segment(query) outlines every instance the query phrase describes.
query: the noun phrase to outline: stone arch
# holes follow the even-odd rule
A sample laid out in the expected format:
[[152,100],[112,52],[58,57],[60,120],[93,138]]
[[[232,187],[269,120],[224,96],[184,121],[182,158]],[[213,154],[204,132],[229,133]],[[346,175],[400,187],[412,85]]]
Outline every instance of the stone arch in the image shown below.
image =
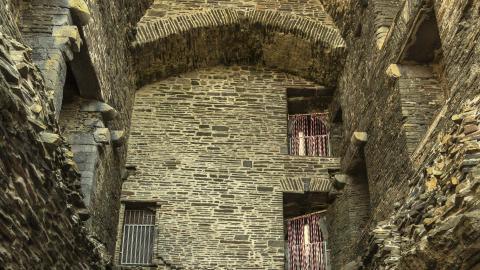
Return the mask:
[[222,64],[226,65],[233,64],[260,64],[300,76],[331,88],[335,85],[338,74],[343,66],[346,45],[338,30],[333,24],[311,18],[280,11],[251,9],[243,10],[225,8],[223,9],[212,9],[174,16],[162,17],[141,23],[137,27],[137,35],[132,45],[138,74],[138,84],[141,86],[154,81],[198,68]]

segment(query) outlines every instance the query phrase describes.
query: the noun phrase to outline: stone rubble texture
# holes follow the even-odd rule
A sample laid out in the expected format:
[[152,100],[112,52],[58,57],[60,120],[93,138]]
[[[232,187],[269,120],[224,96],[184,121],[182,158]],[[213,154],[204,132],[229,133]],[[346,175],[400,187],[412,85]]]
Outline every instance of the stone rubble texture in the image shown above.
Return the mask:
[[[480,2],[475,0],[298,0],[0,0],[0,201],[0,269],[133,269],[119,265],[124,212],[129,203],[147,202],[155,205],[157,231],[153,266],[143,269],[284,269],[283,195],[288,194],[311,194],[325,203],[332,269],[478,269],[480,265],[480,211],[479,207],[480,153]],[[287,154],[287,88],[316,88],[333,94],[329,107],[332,135],[332,158],[293,157]],[[441,44],[441,56],[433,66],[402,62],[424,10],[433,10]],[[357,132],[365,132],[369,138],[360,144],[351,138]]]
[[[44,81],[39,70],[32,62],[31,49],[2,33],[0,37],[0,106],[1,110],[0,133],[0,170],[2,194],[0,201],[0,214],[2,222],[0,224],[0,264],[3,269],[48,269],[52,268],[64,269],[68,268],[72,269],[99,268],[101,264],[93,242],[86,237],[86,230],[81,221],[79,214],[85,207],[81,197],[79,173],[65,139],[59,135],[59,129],[55,120],[53,98],[46,94]],[[31,110],[39,105],[43,110]]]

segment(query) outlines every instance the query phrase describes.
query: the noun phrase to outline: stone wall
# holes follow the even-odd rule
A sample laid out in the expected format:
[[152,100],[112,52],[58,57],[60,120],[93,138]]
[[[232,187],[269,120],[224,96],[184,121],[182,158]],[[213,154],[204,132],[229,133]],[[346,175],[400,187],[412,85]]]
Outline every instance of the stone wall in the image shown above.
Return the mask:
[[[284,261],[283,194],[282,182],[288,179],[317,179],[329,182],[329,171],[338,170],[338,159],[328,158],[288,156],[287,151],[287,112],[286,87],[311,87],[316,85],[297,77],[257,67],[234,66],[211,68],[170,78],[144,87],[136,94],[128,156],[128,166],[137,168],[123,185],[122,199],[125,203],[136,201],[156,201],[159,205],[157,209],[157,253],[155,259],[161,266],[163,261],[183,269],[282,269]],[[118,241],[117,246],[119,253],[120,245]]]
[[[368,233],[377,223],[387,219],[396,212],[395,203],[412,197],[409,186],[417,171],[421,169],[427,156],[436,155],[432,151],[436,135],[450,127],[449,119],[468,99],[479,92],[478,60],[479,44],[475,41],[478,34],[478,3],[469,1],[432,1],[438,25],[442,45],[443,57],[436,75],[437,83],[432,77],[423,79],[403,73],[391,73],[390,64],[397,64],[402,55],[403,48],[409,41],[411,31],[415,31],[417,15],[421,9],[429,6],[429,1],[406,1],[400,6],[382,46],[375,46],[377,26],[376,19],[376,1],[368,1],[368,5],[362,5],[360,1],[352,1],[348,4],[341,1],[325,1],[325,7],[335,20],[346,40],[349,51],[344,70],[339,80],[335,100],[339,100],[342,108],[345,133],[342,153],[348,153],[352,131],[366,131],[369,135],[364,154],[370,191],[370,202],[372,210],[369,225],[364,229],[362,242],[366,241]],[[344,218],[335,216],[332,227],[343,226],[338,222],[344,219],[347,211],[344,200],[337,200],[332,207],[332,212],[340,213]],[[396,231],[386,238],[387,242],[397,237],[412,237],[406,232],[399,233]],[[425,269],[428,264],[416,265],[419,269]],[[360,254],[354,252],[349,259],[353,259]],[[341,246],[333,249],[342,250]],[[337,262],[338,266],[346,264]],[[443,258],[436,257],[440,262]],[[444,92],[449,94],[443,97]]]
[[[329,198],[337,197],[328,210],[329,237],[335,269],[362,263],[365,269],[388,267],[403,269],[466,269],[478,267],[478,116],[480,75],[479,56],[480,2],[469,0],[377,0],[345,1],[199,0],[162,1],[158,0],[30,0],[0,0],[0,172],[2,191],[0,197],[0,265],[6,269],[99,268],[101,263],[96,251],[105,245],[108,253],[119,252],[117,221],[122,219],[121,211],[129,201],[156,201],[159,233],[156,263],[195,269],[199,264],[208,268],[279,269],[283,264],[282,192],[330,191]],[[342,158],[342,167],[337,158],[290,157],[286,155],[286,87],[314,86],[334,90],[332,113],[342,112],[333,126],[334,155]],[[403,62],[405,52],[411,43],[425,10],[433,9],[439,32],[442,56],[435,66]],[[332,190],[331,174],[360,160],[365,168],[369,194],[365,182],[348,182],[343,190]],[[68,68],[73,69],[78,95],[76,102],[64,103],[65,85]],[[367,131],[368,142],[359,151],[351,140],[353,131]],[[125,166],[127,148],[123,144],[133,125],[128,171]],[[121,182],[129,174],[122,196],[124,203],[119,211]],[[246,66],[219,67],[183,74],[179,74],[221,64]],[[87,228],[93,237],[88,240],[84,221],[90,216]],[[139,85],[143,89],[133,98]]]
[[[79,174],[65,140],[60,134],[54,115],[54,107],[53,96],[49,96],[45,90],[45,85],[40,71],[33,63],[31,49],[11,37],[0,32],[0,176],[1,180],[0,211],[0,265],[5,269],[48,269],[52,268],[65,269],[97,269],[101,266],[100,259],[95,246],[88,238],[80,212],[85,208],[82,199]],[[0,9],[1,17],[5,18],[5,9]],[[10,33],[19,31],[14,29]]]
[[40,69],[45,79],[46,86],[46,90],[54,97],[56,117],[58,118],[62,105],[63,97],[63,87],[65,83],[67,68],[67,62],[74,58],[74,53],[80,51],[82,42],[78,28],[74,21],[70,4],[63,1],[43,1],[39,0],[35,1],[22,2],[22,7],[20,13],[19,27],[26,42],[32,49],[33,57],[35,63]]
[[21,0],[2,0],[0,3],[4,10],[2,10],[0,18],[0,31],[5,34],[18,39],[21,38],[20,32],[16,23],[18,22],[20,16],[21,4]]
[[[126,149],[121,142],[117,143],[114,139],[124,140],[126,138],[113,138],[117,136],[127,136],[130,125],[130,117],[136,88],[135,83],[135,74],[132,69],[131,56],[129,48],[134,25],[138,22],[152,1],[147,0],[137,1],[117,1],[105,0],[101,1],[86,1],[91,17],[90,23],[84,26],[80,30],[84,42],[81,53],[75,57],[85,59],[80,63],[75,62],[71,65],[78,65],[81,72],[85,72],[88,65],[94,77],[80,77],[74,72],[76,77],[82,81],[77,80],[77,84],[90,80],[96,80],[94,86],[98,87],[98,94],[90,95],[80,92],[83,97],[100,100],[113,109],[117,111],[115,119],[106,119],[97,112],[81,112],[82,103],[73,108],[67,108],[64,117],[69,119],[66,129],[68,134],[81,134],[80,137],[68,137],[76,155],[75,160],[82,169],[82,178],[86,184],[90,183],[88,190],[91,190],[89,205],[90,215],[89,228],[91,233],[106,246],[109,253],[113,255],[115,244],[122,176],[125,172],[125,163]],[[96,136],[100,132],[107,136],[99,141]],[[82,131],[77,130],[78,125],[82,127]]]
[[368,229],[366,226],[371,212],[370,203],[370,192],[365,174],[365,172],[360,172],[348,178],[348,181],[340,194],[336,194],[335,202],[330,205],[326,215],[328,222],[329,240],[331,251],[332,265],[333,269],[340,269],[355,259],[364,252],[365,246],[358,243]]
[[330,87],[335,85],[336,79],[341,66],[345,50],[344,41],[319,2],[311,1],[303,3],[268,1],[249,2],[235,1],[231,2],[203,1],[156,1],[137,26],[138,32],[134,43],[137,68],[141,85],[194,69],[222,64],[261,64],[305,77]]
[[403,129],[407,142],[408,153],[413,154],[435,118],[440,111],[441,107],[445,100],[444,93],[439,82],[437,77],[430,68],[419,66],[401,66],[402,71],[401,76],[397,81],[394,87],[398,88],[400,95],[401,109],[401,113],[403,117]]
[[478,107],[480,103],[480,95],[470,100],[466,100],[462,106],[456,110],[456,114],[449,121],[448,128],[440,132],[434,140],[434,146],[419,169],[409,182],[410,188],[407,198],[400,203],[396,204],[397,210],[391,217],[377,226],[371,235],[369,249],[364,258],[364,263],[373,269],[388,266],[405,269],[475,269],[479,262],[477,256],[480,249],[478,245],[480,211],[478,204],[480,172],[479,167],[479,160],[480,147],[478,141],[480,134]]
[[251,9],[277,11],[292,13],[301,16],[307,17],[325,22],[333,26],[333,22],[329,15],[325,12],[323,7],[318,0],[309,0],[300,2],[296,1],[292,1],[256,0],[252,1],[246,0],[220,1],[222,0],[209,0],[205,1],[199,0],[183,0],[175,1],[155,0],[153,4],[148,10],[146,14],[142,19],[141,24],[148,22],[157,20],[162,17],[167,16],[180,16],[190,13],[195,13],[196,11],[214,8],[220,8],[239,9],[247,11]]
[[[62,114],[61,128],[72,148],[73,158],[79,168],[82,189],[89,212],[83,211],[85,217],[92,216],[88,223],[89,232],[113,254],[115,242],[122,174],[124,170],[126,148],[122,148],[122,138],[128,131],[133,94],[136,88],[134,84],[135,75],[128,63],[130,58],[129,47],[133,27],[153,1],[92,1],[74,0],[70,1],[56,0],[52,1],[37,0],[33,1],[12,1],[4,5],[11,14],[11,18],[1,17],[7,27],[19,23],[20,31],[15,27],[8,27],[5,31],[24,40],[32,47],[32,58],[39,67],[45,80],[45,90],[54,97],[56,118]],[[74,75],[73,79],[77,93],[84,98],[103,100],[118,109],[120,118],[110,121],[98,112],[82,112],[80,104],[63,106],[67,70],[72,70]]]

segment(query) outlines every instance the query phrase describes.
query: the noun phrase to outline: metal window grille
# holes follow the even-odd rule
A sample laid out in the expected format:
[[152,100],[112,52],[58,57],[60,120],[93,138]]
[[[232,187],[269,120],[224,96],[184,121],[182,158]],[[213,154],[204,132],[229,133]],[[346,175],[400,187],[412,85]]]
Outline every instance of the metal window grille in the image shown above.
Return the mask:
[[121,264],[128,265],[148,265],[152,263],[155,228],[155,212],[147,209],[142,210],[126,210],[125,215],[123,231],[122,249],[121,258]]
[[327,243],[324,238],[323,232],[320,228],[320,214],[312,214],[288,220],[287,225],[288,232],[287,265],[287,270],[330,270],[329,250],[327,248]]
[[288,121],[289,139],[289,151],[290,155],[309,156],[330,156],[330,137],[327,125],[328,121],[328,113],[313,113],[311,114],[301,114],[289,115]]

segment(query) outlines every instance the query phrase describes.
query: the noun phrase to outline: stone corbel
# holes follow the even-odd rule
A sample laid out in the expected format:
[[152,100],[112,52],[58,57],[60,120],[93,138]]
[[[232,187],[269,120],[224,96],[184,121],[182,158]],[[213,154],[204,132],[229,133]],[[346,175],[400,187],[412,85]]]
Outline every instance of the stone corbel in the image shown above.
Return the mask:
[[91,18],[91,14],[87,4],[86,4],[84,0],[69,0],[68,3],[72,17],[76,25],[81,26],[83,26],[88,24]]
[[52,35],[55,40],[55,45],[56,43],[65,55],[66,59],[69,61],[73,60],[73,52],[79,52],[82,44],[82,39],[78,30],[77,26],[67,25],[62,26],[58,26],[54,27]]
[[100,112],[105,121],[109,121],[115,119],[119,116],[119,112],[112,107],[106,103],[99,101],[89,101],[81,106],[80,111],[85,112]]
[[363,149],[368,140],[368,136],[366,132],[353,132],[350,145],[348,147],[344,157],[342,160],[341,165],[342,171],[348,174],[353,172],[361,166],[364,160],[363,153]]
[[113,130],[109,133],[111,134],[111,138],[112,144],[116,147],[122,146],[125,142],[126,140],[125,131],[123,130]]
[[333,186],[338,190],[340,190],[344,188],[346,184],[350,183],[352,181],[350,176],[349,176],[345,174],[336,174],[333,178]]
[[386,75],[391,78],[393,79],[397,79],[401,77],[401,73],[399,65],[395,64],[390,64],[387,69],[386,71]]
[[367,142],[368,138],[368,134],[365,132],[359,132],[355,131],[357,132],[353,132],[351,139],[351,143],[356,146],[359,147],[363,147]]
[[346,185],[352,182],[352,178],[346,174],[342,174],[338,173],[340,174],[336,174],[331,177],[331,187],[328,193],[328,199],[330,203],[334,201],[339,194],[341,194]]
[[429,78],[433,76],[433,71],[431,67],[428,67],[416,65],[410,65],[390,64],[386,71],[387,76],[396,79],[404,77],[405,78]]
[[109,129],[107,128],[96,128],[93,135],[94,135],[94,138],[95,142],[103,144],[110,144],[111,138],[111,134]]

